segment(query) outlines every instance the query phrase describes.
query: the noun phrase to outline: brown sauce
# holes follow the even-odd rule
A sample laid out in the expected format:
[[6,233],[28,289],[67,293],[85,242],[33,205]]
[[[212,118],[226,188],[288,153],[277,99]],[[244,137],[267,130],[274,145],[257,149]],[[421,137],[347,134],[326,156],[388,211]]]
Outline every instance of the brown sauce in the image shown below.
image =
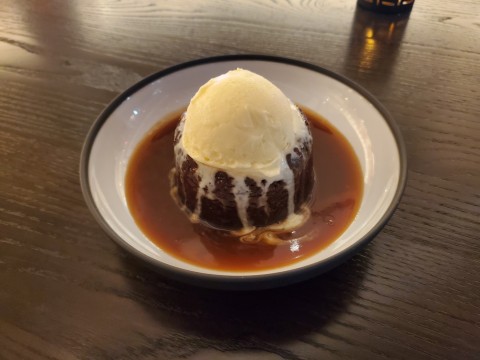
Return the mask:
[[[363,192],[363,177],[359,162],[351,146],[341,133],[320,116],[307,109],[301,108],[310,121],[313,139],[314,168],[316,175],[315,197],[311,207],[311,216],[308,222],[285,239],[285,244],[276,246],[265,244],[244,244],[237,239],[221,235],[191,223],[186,216],[177,206],[170,194],[169,172],[174,166],[173,141],[173,133],[181,115],[176,114],[149,133],[136,148],[129,162],[126,175],[126,197],[131,214],[142,232],[161,249],[181,260],[203,267],[228,271],[254,271],[284,266],[303,259],[316,253],[330,244],[343,233],[355,217],[361,201]],[[304,235],[308,235],[309,240],[291,241]]]

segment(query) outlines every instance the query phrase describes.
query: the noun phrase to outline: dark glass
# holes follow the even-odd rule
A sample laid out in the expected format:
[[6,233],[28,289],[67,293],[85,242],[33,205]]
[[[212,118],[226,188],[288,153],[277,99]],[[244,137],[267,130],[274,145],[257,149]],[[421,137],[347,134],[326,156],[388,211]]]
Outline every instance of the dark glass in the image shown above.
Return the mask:
[[378,12],[387,13],[397,13],[409,11],[412,9],[415,0],[357,0],[357,4],[363,8]]

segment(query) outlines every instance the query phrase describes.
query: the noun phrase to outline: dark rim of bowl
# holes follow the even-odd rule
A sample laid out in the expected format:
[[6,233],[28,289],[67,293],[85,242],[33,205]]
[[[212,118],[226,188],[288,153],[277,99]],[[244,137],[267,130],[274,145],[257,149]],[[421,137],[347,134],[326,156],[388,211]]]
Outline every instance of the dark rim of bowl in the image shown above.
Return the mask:
[[[325,272],[337,266],[355,254],[375,237],[390,219],[399,203],[405,187],[407,175],[407,161],[406,148],[399,127],[386,109],[371,93],[355,82],[343,76],[319,66],[292,59],[273,56],[248,54],[250,55],[229,55],[204,58],[183,63],[176,65],[150,75],[135,84],[116,97],[102,112],[91,126],[82,149],[80,164],[80,181],[82,192],[88,207],[96,220],[107,234],[122,247],[155,268],[168,277],[184,282],[205,287],[238,290],[271,288],[286,285],[307,279]],[[247,275],[249,274],[233,275],[207,274],[200,272],[188,270],[165,264],[142,253],[120,237],[108,224],[101,215],[93,199],[88,178],[88,167],[91,150],[97,134],[105,122],[117,107],[127,98],[145,86],[162,77],[181,70],[209,63],[224,62],[230,61],[259,61],[279,63],[305,68],[326,75],[343,83],[358,92],[370,102],[382,115],[394,136],[399,154],[400,166],[399,182],[394,196],[388,208],[382,217],[372,229],[355,243],[338,253],[321,261],[295,269],[280,271],[268,274]]]

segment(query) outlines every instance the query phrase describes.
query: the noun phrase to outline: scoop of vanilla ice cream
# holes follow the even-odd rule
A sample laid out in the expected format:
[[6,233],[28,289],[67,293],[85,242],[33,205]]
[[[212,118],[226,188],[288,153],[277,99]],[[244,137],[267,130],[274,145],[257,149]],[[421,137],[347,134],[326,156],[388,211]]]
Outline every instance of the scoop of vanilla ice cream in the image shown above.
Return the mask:
[[185,150],[195,161],[218,168],[237,170],[245,169],[268,173],[279,171],[286,154],[292,151],[298,139],[308,136],[309,130],[297,107],[273,84],[262,76],[243,69],[237,69],[212,79],[202,86],[191,100],[186,112],[182,140],[182,144]]

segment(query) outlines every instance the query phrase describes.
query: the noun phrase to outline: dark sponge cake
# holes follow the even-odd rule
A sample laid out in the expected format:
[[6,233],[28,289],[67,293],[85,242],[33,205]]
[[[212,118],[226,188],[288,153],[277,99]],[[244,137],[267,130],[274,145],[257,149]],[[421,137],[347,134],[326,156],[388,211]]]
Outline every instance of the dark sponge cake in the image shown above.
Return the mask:
[[215,169],[209,166],[197,162],[187,154],[181,145],[182,132],[185,115],[176,129],[174,140],[176,165],[172,172],[172,190],[178,203],[194,222],[199,222],[214,228],[222,230],[244,232],[258,228],[268,227],[286,221],[291,214],[300,212],[302,208],[309,203],[314,185],[314,178],[311,136],[297,141],[293,150],[285,155],[285,166],[280,175],[275,177],[261,176],[257,173],[250,175],[232,173],[225,169]]

